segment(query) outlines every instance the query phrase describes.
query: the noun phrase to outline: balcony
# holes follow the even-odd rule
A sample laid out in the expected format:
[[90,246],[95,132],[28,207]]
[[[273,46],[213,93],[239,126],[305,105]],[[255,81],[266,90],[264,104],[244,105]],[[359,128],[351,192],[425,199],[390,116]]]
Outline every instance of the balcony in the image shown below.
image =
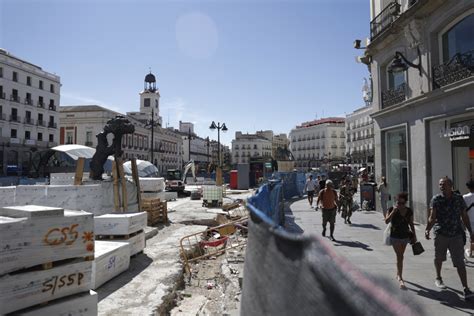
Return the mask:
[[27,97],[24,101],[25,104],[28,105],[33,105],[33,103],[32,99],[27,99]]
[[31,117],[26,117],[24,120],[24,122],[25,124],[34,125],[34,119],[30,118]]
[[51,122],[48,122],[48,128],[57,128],[57,123],[53,122],[49,121]]
[[51,105],[50,103],[49,107],[49,110],[56,111],[57,107],[55,105]]
[[85,147],[86,146],[92,147],[93,145],[92,141],[86,141],[85,143]]
[[19,103],[20,101],[20,97],[17,95],[12,95],[14,94],[10,95],[10,101],[17,102]]
[[459,53],[454,56],[449,62],[433,67],[433,88],[437,89],[442,87],[462,80],[474,76],[474,49],[465,53]]
[[40,101],[38,101],[37,106],[39,108],[45,108],[45,106],[44,102]]
[[396,1],[392,1],[370,22],[370,29],[371,41],[372,41],[386,30],[390,28],[395,21],[400,17],[402,7],[399,2],[403,3],[404,8],[406,4],[406,8],[404,11],[409,9],[419,1],[417,0],[400,0]]
[[406,100],[406,83],[403,83],[396,88],[390,89],[383,92],[382,93],[382,106],[383,108],[391,106],[397,104]]
[[10,115],[10,122],[15,122],[20,123],[21,121],[20,117],[16,115]]
[[43,126],[44,128],[45,124],[45,121],[41,120],[38,120],[37,122],[37,126]]

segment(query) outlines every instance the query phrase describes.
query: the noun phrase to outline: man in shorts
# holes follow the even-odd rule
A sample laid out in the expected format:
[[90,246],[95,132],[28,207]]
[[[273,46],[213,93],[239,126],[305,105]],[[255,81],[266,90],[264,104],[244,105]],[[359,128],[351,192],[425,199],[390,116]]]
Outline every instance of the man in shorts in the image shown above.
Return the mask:
[[463,237],[464,231],[463,222],[469,232],[471,241],[474,242],[474,237],[468,216],[466,212],[467,207],[461,195],[453,192],[453,181],[447,177],[439,179],[439,186],[441,193],[434,196],[430,202],[431,210],[430,215],[426,229],[425,234],[426,239],[430,239],[430,230],[434,227],[434,236],[435,256],[434,263],[436,271],[436,277],[435,284],[438,288],[445,289],[446,287],[441,277],[441,270],[443,261],[446,261],[447,250],[449,249],[453,264],[456,268],[462,284],[464,288],[464,300],[472,299],[474,295],[468,287],[467,278],[467,274],[464,259],[464,244]]
[[330,238],[332,241],[336,241],[334,237],[335,224],[337,209],[337,205],[338,197],[337,193],[334,189],[333,181],[327,180],[325,184],[325,188],[319,192],[317,200],[317,206],[321,201],[322,208],[323,230],[322,235],[326,237],[326,228],[328,221],[330,225]]

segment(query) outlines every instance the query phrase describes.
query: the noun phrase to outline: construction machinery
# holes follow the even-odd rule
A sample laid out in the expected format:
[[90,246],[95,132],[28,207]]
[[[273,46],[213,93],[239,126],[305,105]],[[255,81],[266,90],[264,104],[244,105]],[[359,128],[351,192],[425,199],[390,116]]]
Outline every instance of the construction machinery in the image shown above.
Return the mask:
[[190,160],[184,167],[184,171],[177,169],[168,169],[166,177],[166,191],[172,191],[180,193],[184,192],[186,181],[186,176],[190,169],[194,180],[196,182],[195,168],[195,164],[193,160]]

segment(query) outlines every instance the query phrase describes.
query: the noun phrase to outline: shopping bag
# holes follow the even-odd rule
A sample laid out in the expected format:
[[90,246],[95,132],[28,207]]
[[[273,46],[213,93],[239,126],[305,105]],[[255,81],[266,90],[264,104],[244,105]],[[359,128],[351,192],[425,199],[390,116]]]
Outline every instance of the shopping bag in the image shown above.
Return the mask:
[[391,223],[389,223],[383,233],[383,239],[384,245],[389,246],[392,244],[391,241],[390,237],[391,231]]
[[413,244],[412,245],[413,254],[416,255],[418,255],[424,252],[424,249],[422,245],[419,241],[418,241]]

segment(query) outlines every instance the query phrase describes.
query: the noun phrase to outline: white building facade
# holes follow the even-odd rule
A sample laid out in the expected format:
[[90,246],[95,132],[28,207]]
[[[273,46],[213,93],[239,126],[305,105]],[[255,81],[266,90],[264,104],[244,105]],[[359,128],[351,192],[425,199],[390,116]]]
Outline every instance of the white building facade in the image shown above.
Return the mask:
[[250,163],[252,158],[259,158],[271,160],[272,152],[272,141],[262,136],[255,134],[244,134],[239,131],[235,133],[235,138],[232,142],[232,164],[246,163]]
[[291,130],[289,135],[290,143],[290,149],[295,160],[295,167],[299,170],[306,170],[317,167],[325,168],[329,168],[332,164],[345,162],[345,118],[332,117],[330,118],[325,118],[304,123]]
[[373,174],[374,170],[374,156],[375,152],[374,141],[374,125],[373,120],[370,116],[373,111],[372,106],[364,106],[347,115],[346,118],[346,156],[348,164],[355,170],[359,170],[361,168],[367,168],[368,172]]
[[60,100],[60,77],[45,71],[40,67],[16,57],[0,48],[0,175],[28,175],[32,161],[32,152],[39,151],[56,146],[59,140],[59,132],[58,125],[59,117],[58,108]]

